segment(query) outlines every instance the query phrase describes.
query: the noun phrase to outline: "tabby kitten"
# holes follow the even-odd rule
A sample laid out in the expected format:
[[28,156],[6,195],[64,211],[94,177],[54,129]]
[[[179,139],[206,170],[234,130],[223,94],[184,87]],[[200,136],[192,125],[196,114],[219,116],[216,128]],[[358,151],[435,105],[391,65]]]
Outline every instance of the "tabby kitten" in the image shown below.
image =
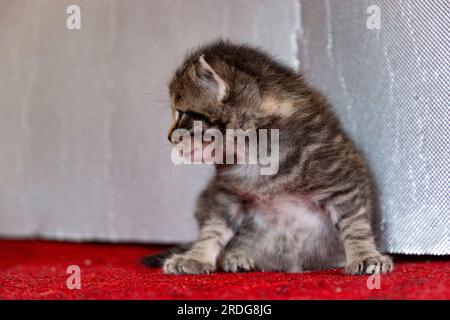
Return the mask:
[[171,107],[175,118],[169,133],[169,141],[175,128],[192,129],[195,120],[201,120],[205,128],[215,128],[221,130],[237,128],[246,129],[278,128],[280,160],[278,173],[274,175],[255,175],[258,165],[240,164],[216,164],[216,174],[199,198],[196,213],[199,229],[198,239],[187,247],[142,259],[148,265],[163,264],[164,272],[171,274],[201,274],[220,270],[231,272],[262,270],[297,272],[344,266],[347,274],[365,274],[390,272],[393,268],[392,260],[378,251],[374,240],[372,219],[374,214],[374,189],[363,157],[341,127],[324,98],[307,84],[300,75],[279,63],[266,54],[249,46],[219,41],[200,48],[188,56],[176,72],[170,84]]

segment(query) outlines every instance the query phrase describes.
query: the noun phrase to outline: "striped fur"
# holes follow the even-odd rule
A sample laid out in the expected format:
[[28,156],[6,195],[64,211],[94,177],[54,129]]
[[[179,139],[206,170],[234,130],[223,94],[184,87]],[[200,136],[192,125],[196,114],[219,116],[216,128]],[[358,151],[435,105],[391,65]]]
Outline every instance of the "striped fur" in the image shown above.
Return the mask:
[[198,239],[186,252],[174,254],[164,261],[165,273],[180,274],[210,273],[220,269],[231,272],[256,269],[295,272],[345,266],[345,271],[350,274],[389,272],[393,267],[391,259],[378,251],[375,243],[372,220],[376,213],[375,190],[368,168],[361,154],[343,130],[325,99],[304,82],[301,76],[275,61],[265,53],[250,47],[220,41],[201,48],[189,55],[175,74],[170,85],[173,111],[183,115],[175,119],[171,130],[178,128],[190,129],[194,120],[203,120],[209,128],[280,129],[280,167],[277,175],[267,176],[255,175],[254,167],[247,165],[216,165],[216,174],[199,199],[196,214],[200,230]]

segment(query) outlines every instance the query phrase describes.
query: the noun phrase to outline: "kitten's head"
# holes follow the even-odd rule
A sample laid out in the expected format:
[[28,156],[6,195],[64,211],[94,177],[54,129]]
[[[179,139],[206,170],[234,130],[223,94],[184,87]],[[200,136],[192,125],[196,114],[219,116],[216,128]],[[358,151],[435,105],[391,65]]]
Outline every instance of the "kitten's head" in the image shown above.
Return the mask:
[[174,121],[169,131],[169,141],[174,130],[178,128],[192,130],[194,120],[201,120],[205,129],[214,128],[222,131],[227,128],[244,129],[255,128],[256,119],[264,116],[264,103],[266,88],[276,88],[281,85],[279,78],[293,78],[293,72],[276,62],[267,55],[259,50],[243,45],[236,45],[229,42],[219,41],[200,48],[188,56],[175,73],[169,85],[172,112]]

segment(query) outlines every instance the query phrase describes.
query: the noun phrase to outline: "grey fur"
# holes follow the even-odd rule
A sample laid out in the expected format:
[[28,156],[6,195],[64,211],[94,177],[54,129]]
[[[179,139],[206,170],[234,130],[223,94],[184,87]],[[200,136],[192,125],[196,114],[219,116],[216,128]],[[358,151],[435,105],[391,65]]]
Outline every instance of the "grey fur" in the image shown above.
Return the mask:
[[[280,170],[275,176],[255,175],[256,165],[216,165],[216,175],[199,198],[196,213],[200,236],[188,251],[170,256],[164,263],[164,272],[174,274],[198,274],[222,270],[230,272],[254,270],[270,270],[297,272],[345,266],[345,271],[350,274],[389,272],[393,267],[392,260],[377,251],[373,233],[372,216],[376,214],[374,186],[362,155],[343,131],[325,99],[305,83],[301,76],[255,48],[221,41],[200,48],[188,56],[171,81],[170,88],[173,111],[184,113],[182,124],[176,118],[170,132],[177,128],[190,129],[194,120],[203,119],[208,127],[223,130],[227,128],[280,128]],[[200,63],[201,56],[207,63]],[[215,78],[217,85],[210,84]]]

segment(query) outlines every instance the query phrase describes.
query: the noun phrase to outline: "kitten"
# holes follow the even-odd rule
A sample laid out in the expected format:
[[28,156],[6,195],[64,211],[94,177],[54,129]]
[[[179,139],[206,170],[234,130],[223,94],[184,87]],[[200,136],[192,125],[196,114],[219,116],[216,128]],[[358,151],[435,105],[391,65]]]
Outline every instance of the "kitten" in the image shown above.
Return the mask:
[[279,144],[280,160],[278,172],[274,175],[260,175],[253,172],[258,165],[238,164],[216,164],[215,176],[200,196],[195,214],[199,227],[199,238],[187,248],[142,259],[146,265],[163,264],[164,273],[173,274],[201,274],[221,270],[229,272],[256,270],[296,272],[345,266],[346,274],[365,274],[390,272],[393,268],[392,260],[377,250],[373,234],[374,190],[365,161],[350,139],[343,131],[324,98],[307,84],[300,75],[279,63],[266,54],[249,46],[219,41],[200,48],[188,56],[175,74],[170,84],[171,107],[175,118],[169,133],[169,141],[175,129],[182,128],[192,130],[194,120],[201,120],[206,128],[215,128],[223,131],[232,128],[250,129],[279,128]]

